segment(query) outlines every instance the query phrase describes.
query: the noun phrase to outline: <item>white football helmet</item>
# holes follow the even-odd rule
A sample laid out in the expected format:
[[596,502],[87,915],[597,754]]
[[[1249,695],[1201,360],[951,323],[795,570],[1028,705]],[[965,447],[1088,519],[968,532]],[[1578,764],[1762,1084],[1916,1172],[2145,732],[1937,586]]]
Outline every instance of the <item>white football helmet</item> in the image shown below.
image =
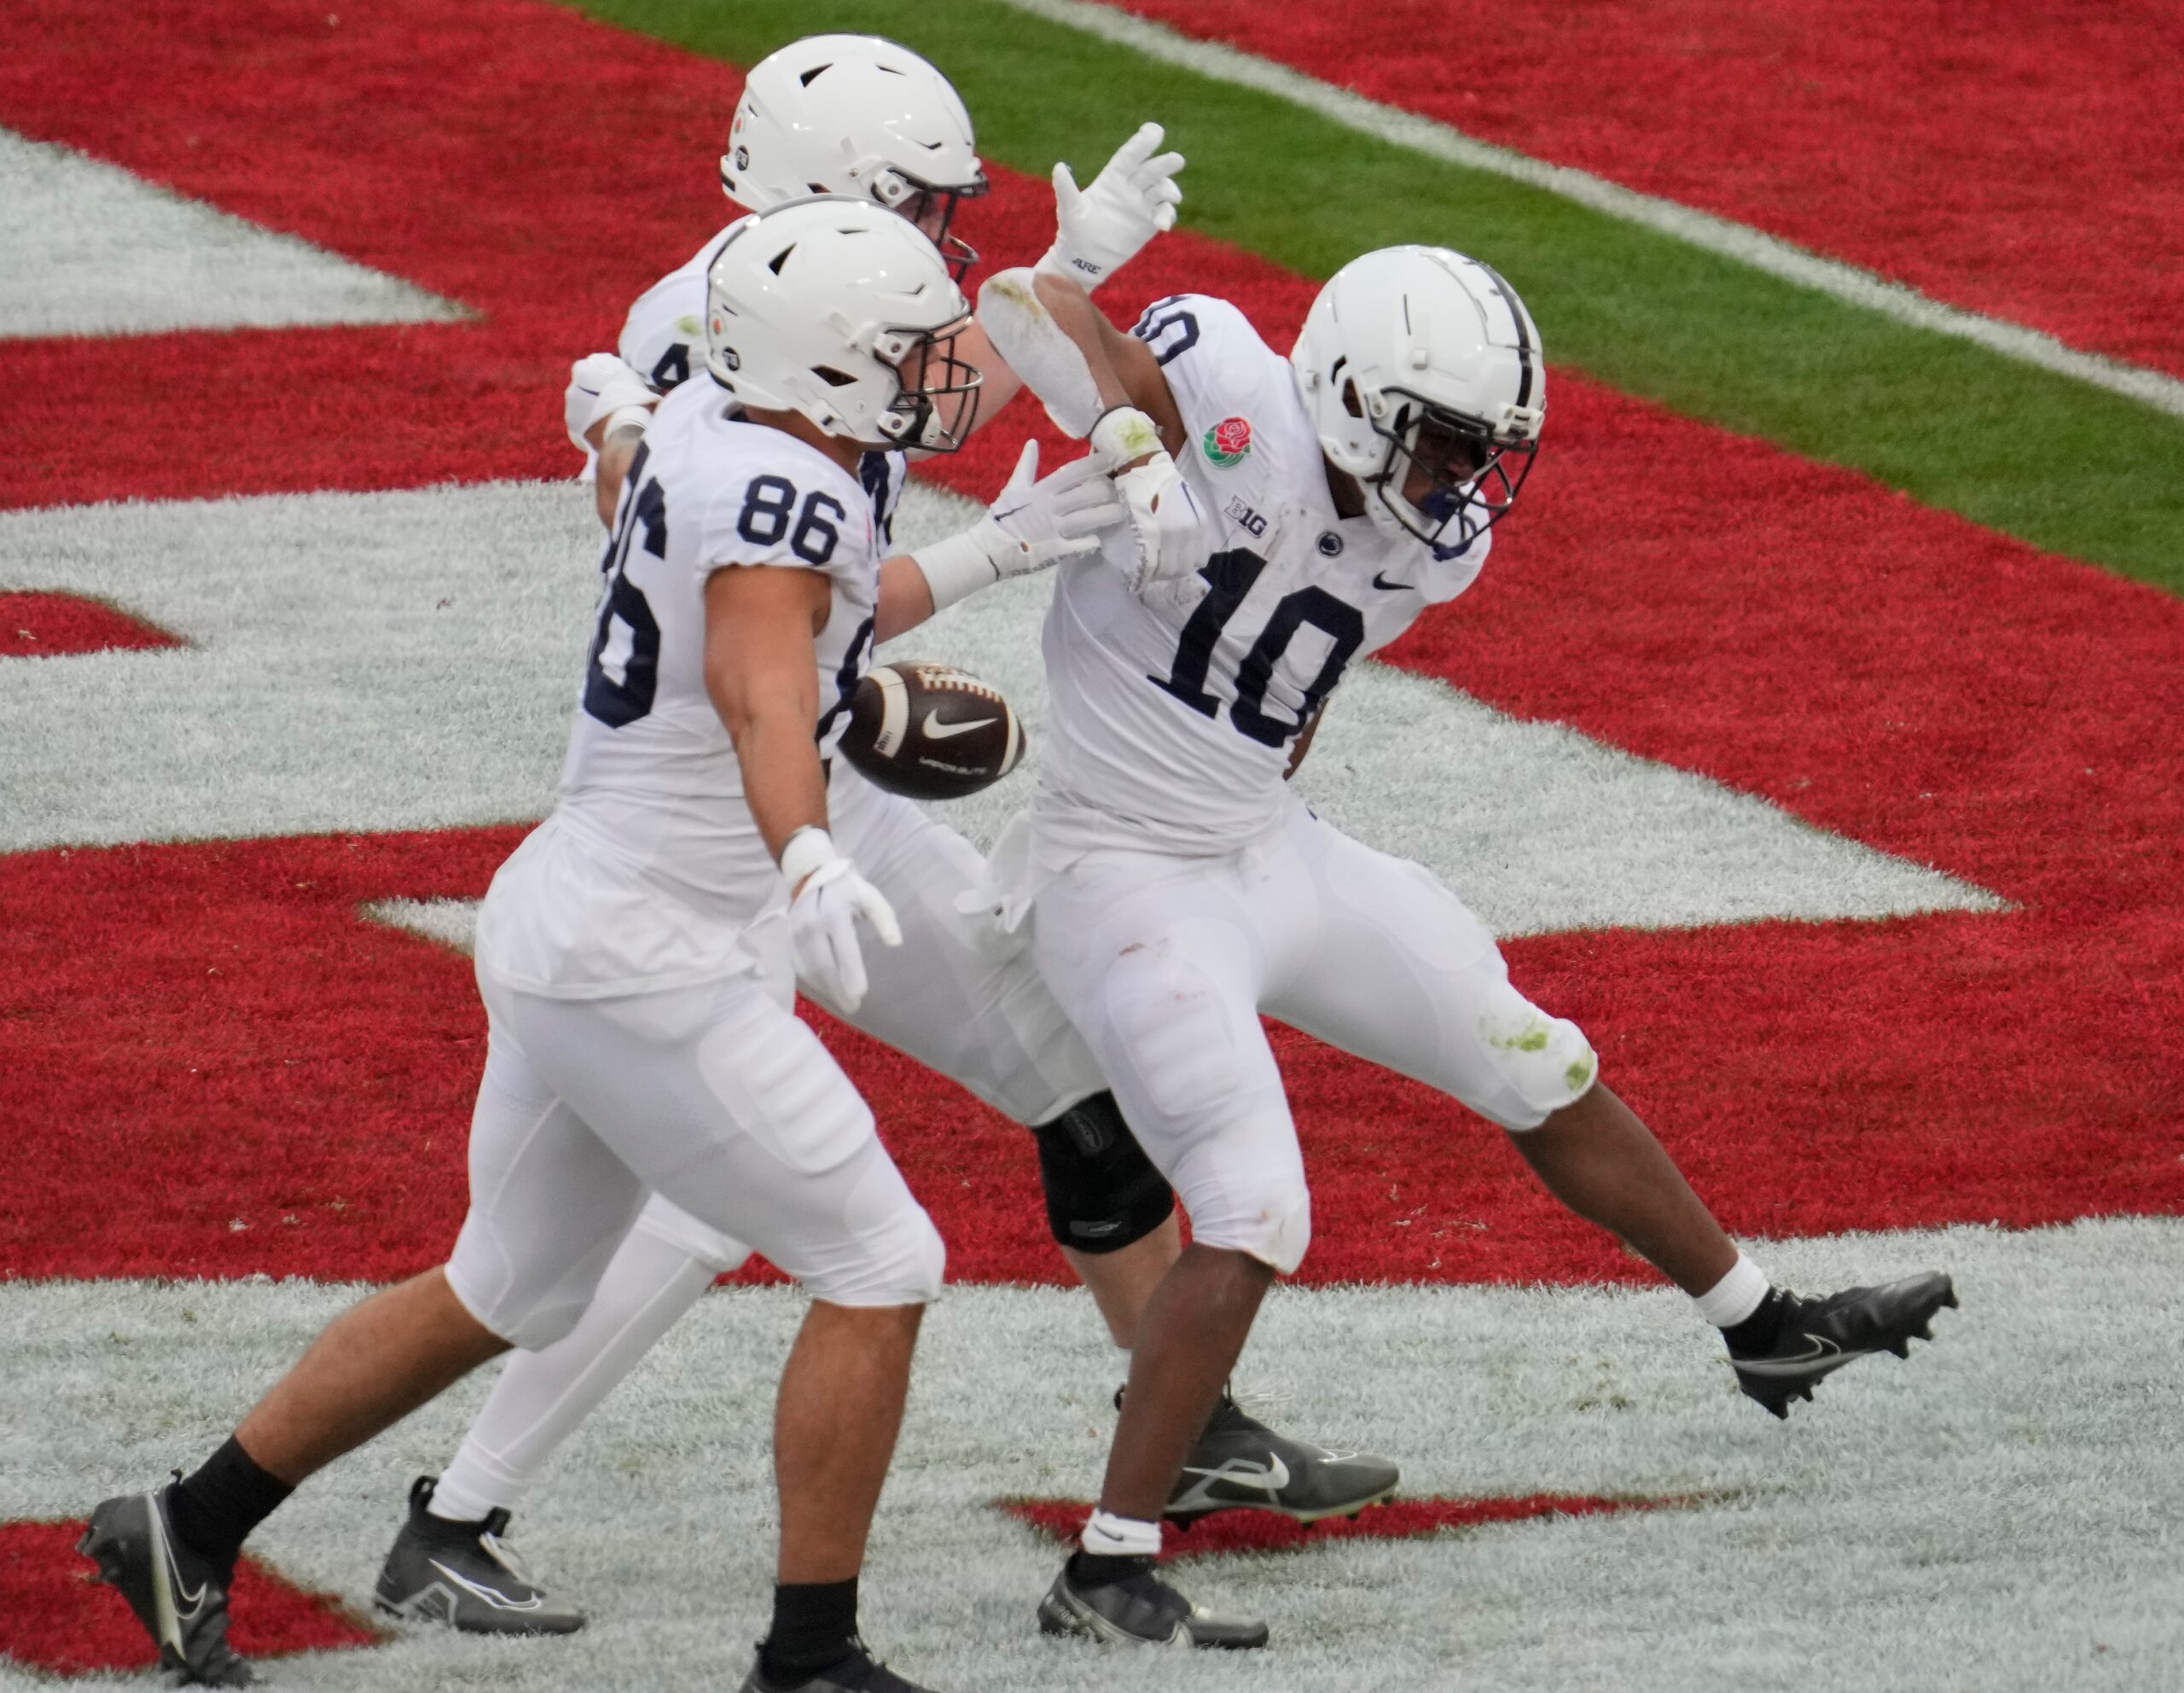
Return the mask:
[[831,34],[805,38],[773,53],[750,71],[732,122],[729,148],[721,160],[721,181],[729,197],[757,212],[821,192],[865,197],[910,219],[941,246],[959,280],[977,260],[977,253],[948,230],[960,201],[988,192],[967,109],[950,82],[926,60],[894,42],[867,35]]
[[709,268],[706,359],[712,375],[746,406],[799,412],[827,433],[875,446],[953,451],[967,439],[976,412],[979,372],[952,357],[955,336],[968,325],[971,310],[938,248],[913,224],[860,197],[827,195],[801,199],[760,213],[735,225]]
[[[1312,305],[1290,358],[1327,458],[1366,486],[1368,512],[1385,533],[1414,536],[1444,557],[1455,556],[1511,508],[1532,462],[1544,416],[1545,367],[1538,332],[1514,290],[1491,267],[1448,248],[1409,246],[1377,250],[1351,261],[1327,282]],[[1413,498],[1414,471],[1423,471],[1429,487]]]

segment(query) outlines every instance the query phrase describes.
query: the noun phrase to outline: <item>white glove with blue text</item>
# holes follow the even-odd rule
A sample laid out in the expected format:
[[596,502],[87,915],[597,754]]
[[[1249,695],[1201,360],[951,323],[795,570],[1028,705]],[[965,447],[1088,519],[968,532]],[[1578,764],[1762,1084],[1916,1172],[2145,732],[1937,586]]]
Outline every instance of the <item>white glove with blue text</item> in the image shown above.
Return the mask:
[[1089,438],[1094,457],[1107,468],[1124,504],[1136,542],[1136,566],[1127,577],[1130,591],[1141,596],[1155,584],[1189,576],[1205,566],[1210,550],[1196,501],[1176,463],[1163,445],[1153,420],[1141,410],[1124,405],[1103,413]]
[[1186,162],[1180,152],[1155,153],[1165,137],[1161,125],[1147,122],[1117,152],[1086,189],[1080,192],[1066,162],[1056,163],[1052,176],[1057,209],[1057,238],[1035,269],[1072,277],[1090,292],[1141,250],[1157,234],[1173,229],[1183,193],[1173,179]]
[[869,985],[856,927],[862,919],[885,946],[900,945],[903,932],[886,897],[857,873],[850,859],[838,852],[827,829],[809,824],[793,833],[781,856],[780,869],[792,892],[788,918],[791,952],[797,979],[831,1009],[846,1015],[857,1012]]
[[1008,484],[984,517],[969,529],[914,551],[909,555],[925,575],[936,612],[970,594],[1006,579],[1049,569],[1062,560],[1096,550],[1100,532],[1126,522],[1129,515],[1101,461],[1092,456],[1074,460],[1042,480],[1038,475],[1039,450],[1037,441],[1027,441]]

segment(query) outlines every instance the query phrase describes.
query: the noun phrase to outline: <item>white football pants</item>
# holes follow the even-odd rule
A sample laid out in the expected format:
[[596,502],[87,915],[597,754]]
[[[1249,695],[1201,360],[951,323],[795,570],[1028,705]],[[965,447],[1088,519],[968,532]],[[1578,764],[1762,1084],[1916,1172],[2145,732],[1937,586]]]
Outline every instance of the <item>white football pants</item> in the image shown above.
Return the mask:
[[[842,1020],[952,1079],[1008,1117],[1027,1125],[1046,1122],[1104,1086],[1092,1058],[1021,945],[998,945],[984,922],[957,911],[956,896],[984,881],[985,863],[975,846],[907,800],[884,793],[838,760],[830,787],[830,826],[839,846],[892,905],[904,931],[901,947],[864,946],[870,988],[858,1012]],[[512,1356],[437,1487],[433,1508],[448,1517],[476,1519],[496,1507],[514,1510],[553,1452],[719,1275],[741,1266],[752,1248],[655,1193],[605,1268],[590,1303],[563,1339]]]
[[1353,841],[1293,800],[1284,823],[1251,849],[1207,859],[1113,851],[1092,853],[1042,886],[1032,905],[1032,951],[1052,989],[1085,1038],[1147,1154],[1178,1190],[1198,1242],[1248,1253],[1287,1274],[1301,1263],[1310,1236],[1309,1197],[1297,1136],[1261,1012],[1357,1056],[1437,1088],[1511,1131],[1531,1128],[1589,1090],[1598,1068],[1591,1047],[1574,1024],[1546,1016],[1513,988],[1491,934],[1426,870]]
[[481,974],[491,1032],[469,1146],[471,1207],[446,1270],[455,1293],[485,1327],[522,1348],[549,1345],[574,1327],[648,1197],[658,1193],[706,1227],[750,1242],[819,1298],[851,1307],[924,1303],[938,1295],[944,1254],[940,1238],[879,1141],[870,1111],[810,1028],[754,973],[691,986],[604,999],[555,999],[514,991]]

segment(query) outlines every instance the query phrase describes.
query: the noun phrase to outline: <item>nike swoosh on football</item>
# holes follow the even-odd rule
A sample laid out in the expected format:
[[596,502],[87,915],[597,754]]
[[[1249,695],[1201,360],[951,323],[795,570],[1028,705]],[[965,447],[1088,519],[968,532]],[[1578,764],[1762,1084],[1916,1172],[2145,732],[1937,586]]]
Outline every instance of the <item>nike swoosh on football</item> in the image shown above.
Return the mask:
[[930,739],[946,739],[998,723],[998,719],[977,719],[957,722],[944,722],[938,719],[937,713],[928,712],[924,723],[924,731]]
[[1266,1465],[1246,1465],[1245,1461],[1234,1460],[1211,1469],[1185,1465],[1185,1473],[1199,1475],[1214,1481],[1229,1481],[1240,1486],[1263,1489],[1269,1493],[1277,1492],[1290,1481],[1291,1475],[1285,1463],[1277,1456],[1273,1456]]

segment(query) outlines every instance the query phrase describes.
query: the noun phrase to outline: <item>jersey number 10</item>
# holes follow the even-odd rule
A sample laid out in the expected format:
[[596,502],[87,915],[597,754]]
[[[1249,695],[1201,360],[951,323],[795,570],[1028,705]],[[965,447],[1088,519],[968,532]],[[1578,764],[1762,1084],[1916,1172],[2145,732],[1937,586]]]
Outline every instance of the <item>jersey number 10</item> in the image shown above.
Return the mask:
[[[1274,607],[1265,625],[1237,667],[1228,715],[1232,726],[1250,739],[1279,748],[1309,723],[1365,639],[1362,613],[1316,585],[1285,595]],[[1265,568],[1265,559],[1240,548],[1213,556],[1201,571],[1211,588],[1182,630],[1177,654],[1169,676],[1147,678],[1205,717],[1216,717],[1222,700],[1208,688],[1216,644]],[[1316,675],[1304,690],[1301,708],[1295,721],[1271,714],[1266,710],[1266,695],[1274,671],[1300,631],[1308,625],[1327,636],[1331,644]]]

